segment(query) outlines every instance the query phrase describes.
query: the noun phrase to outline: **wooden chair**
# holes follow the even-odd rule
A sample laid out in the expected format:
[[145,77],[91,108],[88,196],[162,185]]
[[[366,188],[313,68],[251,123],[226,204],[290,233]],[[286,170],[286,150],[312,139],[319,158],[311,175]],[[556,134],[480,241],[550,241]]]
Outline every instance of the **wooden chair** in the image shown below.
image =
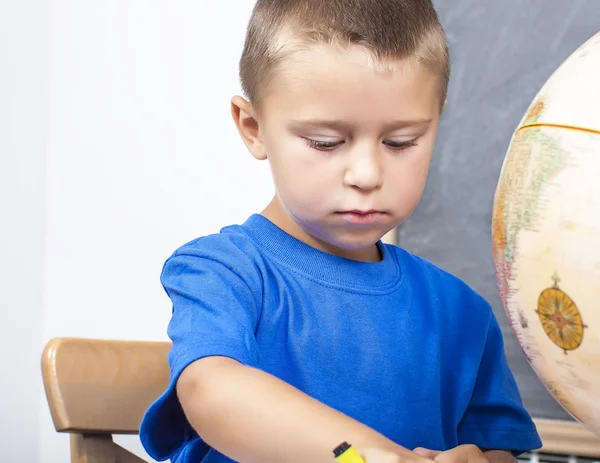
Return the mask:
[[71,433],[71,463],[145,463],[142,459],[116,444],[112,438],[112,434],[137,434],[142,417],[148,406],[166,389],[169,379],[167,357],[171,343],[115,341],[66,338],[52,339],[45,347],[42,356],[42,369],[44,388],[56,432]]
[[[137,434],[142,417],[148,406],[166,389],[169,379],[167,357],[171,343],[96,340],[67,338],[59,338],[50,341],[44,349],[42,360],[42,370],[45,391],[55,428],[59,432],[71,433],[71,463],[145,463],[140,458],[113,442],[112,434]],[[600,439],[578,423],[539,419],[536,423],[544,444],[538,455],[548,454],[570,456],[569,461],[576,461],[576,457],[600,458]],[[531,461],[543,461],[538,456]]]

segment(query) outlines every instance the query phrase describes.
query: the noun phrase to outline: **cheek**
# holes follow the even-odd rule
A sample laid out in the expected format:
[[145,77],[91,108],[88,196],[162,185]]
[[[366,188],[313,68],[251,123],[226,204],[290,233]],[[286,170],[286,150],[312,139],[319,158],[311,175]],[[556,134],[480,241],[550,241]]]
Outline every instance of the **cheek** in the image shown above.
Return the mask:
[[421,195],[425,185],[429,169],[431,156],[423,152],[415,152],[408,156],[399,158],[391,171],[394,174],[387,179],[388,186],[394,191],[394,196],[398,196],[404,198],[404,200],[409,200],[413,198],[417,198]]
[[306,146],[302,140],[282,140],[272,145],[269,155],[269,160],[278,193],[283,200],[292,203],[306,203],[312,206],[322,203],[333,195],[336,185],[336,177],[339,184],[339,168],[334,159],[328,158],[326,154],[315,151]]

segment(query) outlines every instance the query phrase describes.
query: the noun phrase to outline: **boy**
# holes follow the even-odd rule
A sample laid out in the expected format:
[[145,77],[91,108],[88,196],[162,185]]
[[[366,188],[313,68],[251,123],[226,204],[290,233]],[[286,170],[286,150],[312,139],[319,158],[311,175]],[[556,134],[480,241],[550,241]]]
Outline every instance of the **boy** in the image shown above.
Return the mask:
[[538,434],[522,403],[504,355],[500,329],[488,304],[458,279],[397,247],[380,243],[380,238],[411,215],[423,192],[450,72],[446,38],[430,0],[258,0],[250,23],[241,65],[241,80],[248,99],[234,97],[231,110],[241,136],[255,159],[269,160],[276,188],[275,197],[262,213],[182,246],[166,262],[160,278],[174,306],[168,333],[174,344],[170,354],[171,380],[168,390],[148,409],[141,427],[141,440],[152,458],[180,462],[332,463],[332,450],[345,440],[356,446],[368,463],[405,461],[438,462],[514,461],[514,454],[540,447]]

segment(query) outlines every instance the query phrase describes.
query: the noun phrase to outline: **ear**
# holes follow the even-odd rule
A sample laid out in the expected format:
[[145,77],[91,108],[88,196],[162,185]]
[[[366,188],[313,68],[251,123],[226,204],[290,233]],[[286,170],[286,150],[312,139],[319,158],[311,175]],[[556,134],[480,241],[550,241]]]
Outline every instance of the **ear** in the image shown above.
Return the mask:
[[239,133],[246,146],[255,159],[262,160],[267,159],[266,151],[260,133],[258,120],[253,107],[250,102],[239,96],[235,96],[231,102],[231,110],[233,118]]
[[441,117],[444,113],[446,109],[446,107],[448,102],[446,98],[442,104],[440,110],[440,115]]

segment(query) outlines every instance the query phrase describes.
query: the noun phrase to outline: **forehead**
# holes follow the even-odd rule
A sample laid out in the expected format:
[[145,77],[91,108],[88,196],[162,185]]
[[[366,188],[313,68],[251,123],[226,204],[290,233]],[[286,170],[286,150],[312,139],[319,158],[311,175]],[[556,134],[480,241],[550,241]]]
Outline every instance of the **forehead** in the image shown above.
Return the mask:
[[434,119],[440,116],[440,90],[441,78],[414,59],[382,62],[374,59],[371,53],[359,46],[341,47],[319,44],[305,47],[285,57],[276,69],[264,94],[262,105],[264,112],[275,112],[280,117],[317,117],[378,123],[393,119]]

